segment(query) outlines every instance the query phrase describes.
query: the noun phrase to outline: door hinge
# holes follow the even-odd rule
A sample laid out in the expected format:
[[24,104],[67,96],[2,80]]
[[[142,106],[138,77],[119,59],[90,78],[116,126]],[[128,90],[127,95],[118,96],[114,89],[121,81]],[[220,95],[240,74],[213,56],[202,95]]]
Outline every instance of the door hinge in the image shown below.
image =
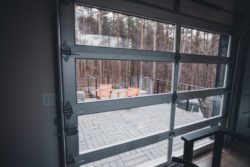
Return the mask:
[[175,132],[173,131],[171,131],[169,135],[170,138],[174,138],[175,136]]
[[178,98],[176,91],[174,91],[172,97],[172,103],[176,103],[176,101]]
[[179,63],[180,59],[181,59],[181,55],[180,55],[179,51],[176,51],[174,59],[175,59],[175,62],[176,64]]
[[72,125],[69,125],[65,127],[65,132],[67,136],[72,136],[78,134],[79,131],[78,131],[77,127]]
[[63,58],[66,62],[68,61],[70,56],[73,55],[81,55],[78,53],[73,53],[71,49],[71,48],[65,40],[61,46],[61,54]]
[[72,54],[72,52],[70,47],[65,40],[61,46],[61,52],[63,59],[67,62],[69,58]]
[[73,111],[72,106],[68,100],[64,106],[64,116],[68,119],[73,115]]

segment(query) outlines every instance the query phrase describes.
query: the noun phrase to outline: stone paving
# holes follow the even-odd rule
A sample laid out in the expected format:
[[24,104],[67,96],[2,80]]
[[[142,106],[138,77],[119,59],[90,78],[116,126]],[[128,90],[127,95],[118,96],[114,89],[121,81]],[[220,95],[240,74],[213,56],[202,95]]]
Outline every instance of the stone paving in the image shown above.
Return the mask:
[[[123,110],[87,115],[79,116],[78,120],[79,126],[79,146],[80,154],[91,151],[93,149],[114,144],[125,141],[132,140],[136,138],[167,130],[169,129],[170,108],[170,104],[158,104],[160,105],[155,105]],[[84,165],[81,167],[128,167],[137,166],[157,159],[160,157],[166,160],[168,140],[165,140],[160,142],[127,152],[101,160]],[[177,108],[175,126],[181,126],[205,119],[200,112],[190,112]],[[178,137],[174,140],[173,153],[180,152],[183,148],[183,142]]]

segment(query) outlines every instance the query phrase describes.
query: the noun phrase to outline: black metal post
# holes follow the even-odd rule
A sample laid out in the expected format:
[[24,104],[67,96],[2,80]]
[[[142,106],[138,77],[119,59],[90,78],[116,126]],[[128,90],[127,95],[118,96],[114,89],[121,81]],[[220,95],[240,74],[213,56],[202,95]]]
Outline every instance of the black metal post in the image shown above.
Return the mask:
[[139,84],[140,78],[138,75],[137,82],[137,86],[139,89]]
[[157,86],[156,91],[157,95],[159,92],[159,86],[160,80],[158,79],[159,80],[155,80],[157,81],[157,85],[155,86]]
[[221,161],[222,147],[223,149],[224,139],[225,135],[223,131],[218,131],[220,132],[215,133],[215,136],[214,147],[212,161],[212,167],[220,167]]
[[[186,111],[188,111],[189,105],[189,99],[187,99],[186,106]],[[191,88],[191,86],[188,86],[188,90],[192,89]]]
[[88,92],[90,92],[89,86],[90,82],[89,80],[89,76],[87,77],[88,87]]
[[[97,78],[95,78],[95,90],[97,90],[97,82]],[[96,92],[96,98],[97,96],[97,91]]]
[[125,75],[125,88],[127,88],[127,75]]
[[132,84],[132,78],[130,76],[130,88]]
[[[184,152],[183,159],[189,162],[192,162],[193,155],[193,151],[194,141],[185,141],[184,144]],[[189,165],[184,165],[184,167],[189,167]]]
[[110,82],[110,76],[108,74],[107,79],[108,85]]

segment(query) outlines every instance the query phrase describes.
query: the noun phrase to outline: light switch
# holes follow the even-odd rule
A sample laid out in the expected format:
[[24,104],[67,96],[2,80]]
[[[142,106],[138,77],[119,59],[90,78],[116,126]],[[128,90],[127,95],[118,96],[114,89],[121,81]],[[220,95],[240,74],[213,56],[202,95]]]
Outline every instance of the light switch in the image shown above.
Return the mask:
[[55,104],[55,94],[53,93],[43,93],[42,96],[42,106],[54,106]]

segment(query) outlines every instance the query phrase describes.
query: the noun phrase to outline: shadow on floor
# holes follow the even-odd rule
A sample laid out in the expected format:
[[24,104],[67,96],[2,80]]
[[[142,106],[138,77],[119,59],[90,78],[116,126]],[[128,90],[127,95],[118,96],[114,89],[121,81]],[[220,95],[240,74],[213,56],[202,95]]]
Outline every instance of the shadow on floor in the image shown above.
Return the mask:
[[[245,143],[240,141],[234,141],[228,144],[225,144],[222,154],[221,167],[250,167],[250,157],[249,159],[250,151],[250,144]],[[193,162],[199,166],[200,167],[211,167],[212,157],[212,151],[201,155],[200,155],[194,158]]]

